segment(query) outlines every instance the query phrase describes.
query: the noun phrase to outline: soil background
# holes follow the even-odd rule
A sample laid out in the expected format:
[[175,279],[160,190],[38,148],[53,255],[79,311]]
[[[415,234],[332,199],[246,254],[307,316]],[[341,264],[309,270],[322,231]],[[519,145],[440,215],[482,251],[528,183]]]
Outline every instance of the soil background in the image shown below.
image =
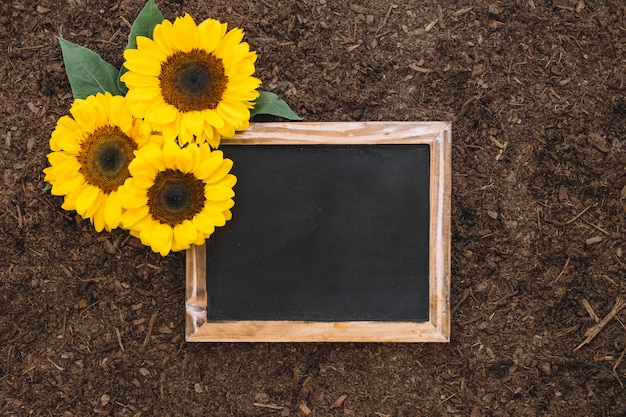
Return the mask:
[[[67,114],[72,99],[56,35],[92,49],[119,68],[131,23],[144,5],[143,1],[5,0],[0,3],[0,242],[0,414],[4,416],[365,416],[375,417],[454,416],[626,416],[626,309],[613,308],[626,296],[626,85],[626,5],[619,0],[416,1],[238,0],[193,1],[156,0],[168,20],[188,12],[199,22],[210,16],[244,28],[251,47],[258,52],[257,74],[263,81],[262,89],[278,93],[306,121],[451,121],[453,125],[452,320],[450,344],[253,343],[191,344],[184,341],[184,253],[161,257],[129,238],[125,230],[97,234],[90,224],[61,209],[61,200],[42,190],[49,136],[60,116]],[[577,349],[594,325],[612,312],[616,313],[589,343]]]

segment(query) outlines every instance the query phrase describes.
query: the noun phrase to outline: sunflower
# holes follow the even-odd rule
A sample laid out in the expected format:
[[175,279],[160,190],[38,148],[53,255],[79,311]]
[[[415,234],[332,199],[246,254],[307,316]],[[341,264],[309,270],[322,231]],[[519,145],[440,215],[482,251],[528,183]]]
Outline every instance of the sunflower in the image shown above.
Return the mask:
[[131,177],[126,180],[124,192],[120,194],[120,201],[125,210],[120,223],[144,244],[164,256],[170,252],[188,249],[191,244],[200,245],[213,233],[216,227],[223,226],[232,216],[230,209],[234,206],[234,193],[232,189],[236,182],[236,177],[229,173],[233,164],[230,159],[224,159],[222,151],[212,150],[207,143],[198,144],[192,143],[182,148],[173,141],[167,141],[162,147],[155,144],[149,144],[135,153],[136,157],[129,166]]
[[128,70],[121,78],[128,88],[127,98],[135,116],[146,119],[161,131],[166,141],[177,138],[181,145],[194,141],[198,143],[207,142],[215,149],[219,144],[221,137],[233,137],[236,130],[244,130],[248,127],[252,103],[259,95],[260,80],[252,76],[255,70],[256,52],[250,51],[248,43],[242,41],[244,34],[243,29],[237,28],[227,31],[227,24],[210,18],[197,25],[191,16],[187,14],[172,22],[165,20],[154,27],[153,39],[137,36],[137,48],[124,51],[124,65]]
[[122,210],[118,197],[118,193],[129,176],[128,166],[134,157],[133,152],[150,142],[161,143],[160,137],[152,135],[150,124],[133,117],[122,96],[114,96],[107,92],[75,100],[70,109],[71,116],[63,116],[59,119],[50,139],[50,148],[53,152],[47,155],[50,166],[44,169],[45,179],[52,186],[51,194],[64,197],[63,210],[74,210],[85,219],[90,219],[98,233],[104,229],[109,231],[119,226]]

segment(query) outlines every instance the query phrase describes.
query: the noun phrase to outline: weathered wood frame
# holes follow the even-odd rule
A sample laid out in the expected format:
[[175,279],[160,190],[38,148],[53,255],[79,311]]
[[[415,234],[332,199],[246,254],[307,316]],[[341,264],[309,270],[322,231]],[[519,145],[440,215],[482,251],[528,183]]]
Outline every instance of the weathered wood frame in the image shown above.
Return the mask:
[[450,249],[451,183],[451,125],[447,122],[331,122],[313,123],[295,122],[291,123],[252,123],[249,129],[232,139],[222,140],[223,144],[235,145],[284,144],[291,145],[314,144],[426,144],[430,146],[430,234],[429,321],[423,322],[341,321],[337,322],[275,321],[256,320],[211,322],[207,316],[208,296],[206,288],[206,246],[193,246],[186,252],[186,341],[191,342],[448,342],[450,335]]

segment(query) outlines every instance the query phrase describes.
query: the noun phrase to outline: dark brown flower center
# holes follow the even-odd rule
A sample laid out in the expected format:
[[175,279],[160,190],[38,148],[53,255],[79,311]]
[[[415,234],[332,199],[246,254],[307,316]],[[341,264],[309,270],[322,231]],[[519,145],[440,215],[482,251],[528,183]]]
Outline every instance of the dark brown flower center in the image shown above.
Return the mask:
[[91,133],[83,143],[78,158],[81,165],[80,171],[87,183],[101,189],[107,194],[121,186],[130,175],[128,166],[134,157],[133,151],[137,149],[137,144],[117,126],[102,126]]
[[186,173],[176,170],[168,169],[157,174],[154,183],[148,191],[148,205],[150,213],[154,219],[162,223],[174,226],[181,223],[185,220],[190,220],[203,209],[206,199],[204,193],[205,183],[201,180],[197,179],[193,174]]
[[159,78],[161,92],[165,102],[175,107],[182,112],[199,111],[207,109],[215,109],[221,100],[228,81],[222,61],[211,53],[201,49],[193,49],[188,52],[178,51],[171,55],[162,63]]

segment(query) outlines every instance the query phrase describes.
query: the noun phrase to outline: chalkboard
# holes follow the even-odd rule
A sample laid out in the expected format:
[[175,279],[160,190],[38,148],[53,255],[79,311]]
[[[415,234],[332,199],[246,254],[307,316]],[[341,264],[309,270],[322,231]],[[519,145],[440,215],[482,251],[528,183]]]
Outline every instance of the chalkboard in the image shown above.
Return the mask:
[[450,125],[442,122],[415,123],[379,122],[375,123],[257,123],[235,139],[225,140],[220,149],[235,163],[232,171],[238,179],[232,220],[213,234],[204,246],[190,249],[187,255],[187,341],[449,341],[449,165]]

